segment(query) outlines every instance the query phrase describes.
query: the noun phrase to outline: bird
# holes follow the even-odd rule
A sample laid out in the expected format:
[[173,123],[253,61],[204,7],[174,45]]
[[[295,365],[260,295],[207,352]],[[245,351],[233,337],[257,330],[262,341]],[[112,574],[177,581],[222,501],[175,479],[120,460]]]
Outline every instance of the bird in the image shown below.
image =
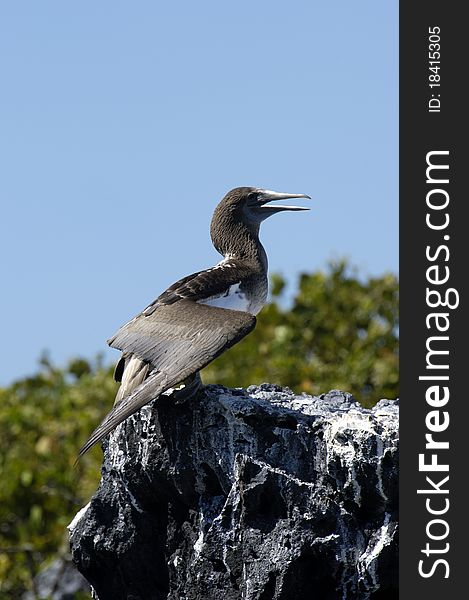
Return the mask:
[[273,205],[268,202],[296,198],[311,198],[305,194],[283,193],[257,187],[237,187],[228,192],[215,208],[210,227],[211,240],[216,249],[224,258],[212,267],[183,277],[168,288],[141,312],[123,326],[108,341],[109,346],[123,352],[115,368],[114,379],[120,383],[113,408],[90,436],[79,452],[79,458],[112,431],[120,423],[166,391],[184,382],[191,390],[191,383],[199,381],[199,371],[253,330],[256,324],[256,316],[266,302],[268,290],[268,261],[266,252],[259,239],[260,224],[267,218],[279,212],[310,210],[303,206]]

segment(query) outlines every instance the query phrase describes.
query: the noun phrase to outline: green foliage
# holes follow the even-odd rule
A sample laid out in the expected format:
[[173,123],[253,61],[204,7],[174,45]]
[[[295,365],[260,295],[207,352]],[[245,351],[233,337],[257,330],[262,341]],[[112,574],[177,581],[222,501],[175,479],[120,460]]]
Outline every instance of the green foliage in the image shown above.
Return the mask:
[[0,390],[0,512],[0,598],[19,598],[22,590],[30,588],[33,576],[51,558],[55,557],[58,551],[68,549],[67,525],[76,513],[89,499],[99,480],[100,453],[99,449],[79,463],[77,468],[73,468],[78,449],[112,403],[116,388],[109,369],[104,369],[99,364],[85,368],[76,361],[72,362],[66,370],[55,369],[44,359],[41,372],[33,377],[19,381],[7,389]]
[[[66,526],[95,490],[99,479],[101,452],[96,448],[73,468],[78,449],[112,405],[117,386],[112,379],[112,369],[80,359],[71,362],[65,370],[56,369],[44,358],[40,372],[35,376],[19,381],[0,391],[0,552],[0,598],[19,598],[24,590],[31,588],[32,577],[54,557],[68,548]],[[204,370],[204,381],[239,387],[266,381],[289,386],[294,390],[317,394],[335,388],[351,391],[362,404],[371,405],[381,397],[394,398],[398,395],[397,320],[398,283],[393,274],[362,281],[341,262],[329,265],[328,271],[301,275],[293,304],[287,308],[281,298],[286,284],[280,276],[273,276],[272,285],[273,302],[262,311],[255,331]]]

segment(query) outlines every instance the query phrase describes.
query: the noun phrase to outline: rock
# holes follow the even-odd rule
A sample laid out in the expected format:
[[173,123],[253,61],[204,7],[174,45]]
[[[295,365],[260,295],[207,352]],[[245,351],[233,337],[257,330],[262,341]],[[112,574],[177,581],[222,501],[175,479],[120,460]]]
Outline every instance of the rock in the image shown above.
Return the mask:
[[90,586],[80,573],[78,573],[71,562],[70,556],[65,557],[61,556],[53,561],[50,565],[40,572],[34,579],[34,591],[25,592],[22,596],[22,600],[74,600],[78,592],[90,593]]
[[351,395],[335,390],[319,397],[296,395],[286,388],[265,384],[243,390],[208,385],[197,397],[178,404],[169,393],[146,406],[136,415],[120,425],[104,444],[105,455],[100,486],[89,505],[81,510],[70,527],[73,561],[93,587],[99,600],[222,600],[397,599],[398,401],[382,400],[371,410],[362,408]]

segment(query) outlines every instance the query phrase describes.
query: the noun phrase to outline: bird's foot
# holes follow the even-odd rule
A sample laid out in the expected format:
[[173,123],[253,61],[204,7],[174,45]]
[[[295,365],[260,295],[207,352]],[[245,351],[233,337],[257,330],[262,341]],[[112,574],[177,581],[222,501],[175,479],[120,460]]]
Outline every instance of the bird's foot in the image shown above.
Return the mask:
[[203,387],[203,384],[199,372],[198,372],[184,380],[180,386],[174,390],[173,395],[176,404],[181,404],[185,402],[196,395],[199,390]]

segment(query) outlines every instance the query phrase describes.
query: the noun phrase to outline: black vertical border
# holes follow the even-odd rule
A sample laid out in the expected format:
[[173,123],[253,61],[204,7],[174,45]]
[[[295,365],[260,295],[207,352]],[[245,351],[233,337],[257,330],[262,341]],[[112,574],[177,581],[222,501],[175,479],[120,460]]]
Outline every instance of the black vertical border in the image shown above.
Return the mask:
[[[426,600],[462,598],[466,595],[469,551],[468,515],[469,505],[469,395],[467,391],[469,379],[467,284],[469,273],[468,191],[463,188],[465,176],[469,169],[467,102],[464,90],[467,86],[469,27],[462,13],[465,3],[425,1],[400,2],[400,129],[400,255],[401,309],[400,330],[401,352],[401,405],[400,428],[401,445],[400,480],[400,599],[422,598]],[[425,393],[430,381],[419,381],[419,375],[426,375],[426,340],[431,334],[425,323],[426,316],[433,310],[426,305],[426,289],[428,285],[425,272],[431,264],[425,256],[427,244],[436,249],[439,244],[447,244],[450,253],[449,260],[444,262],[446,252],[442,251],[438,263],[443,269],[446,264],[450,270],[450,278],[445,287],[458,289],[460,301],[458,308],[449,311],[449,356],[443,356],[441,362],[449,363],[449,380],[450,400],[444,409],[449,412],[450,424],[446,431],[435,435],[435,439],[450,441],[449,449],[438,452],[438,461],[450,464],[448,484],[450,507],[443,517],[449,524],[449,536],[440,542],[428,540],[425,526],[435,517],[428,513],[425,506],[426,496],[417,494],[417,489],[429,488],[424,476],[433,474],[419,472],[418,455],[425,451],[426,415],[432,409],[426,402]],[[426,181],[426,154],[433,150],[449,150],[449,183],[445,188],[450,194],[449,214],[451,222],[445,231],[432,231],[426,225],[426,195],[430,188]],[[441,86],[439,90],[429,89],[429,30],[433,26],[441,29]],[[419,560],[424,559],[426,572],[438,558],[447,559],[449,566],[449,577],[445,579],[446,568],[439,564],[431,577],[424,578],[418,573]],[[441,112],[429,113],[428,102],[433,91],[440,94]],[[433,548],[442,548],[448,543],[448,552],[426,556],[421,552],[428,541]],[[443,473],[434,473],[434,481],[442,480]],[[436,508],[437,496],[443,506],[443,495],[434,495]]]

